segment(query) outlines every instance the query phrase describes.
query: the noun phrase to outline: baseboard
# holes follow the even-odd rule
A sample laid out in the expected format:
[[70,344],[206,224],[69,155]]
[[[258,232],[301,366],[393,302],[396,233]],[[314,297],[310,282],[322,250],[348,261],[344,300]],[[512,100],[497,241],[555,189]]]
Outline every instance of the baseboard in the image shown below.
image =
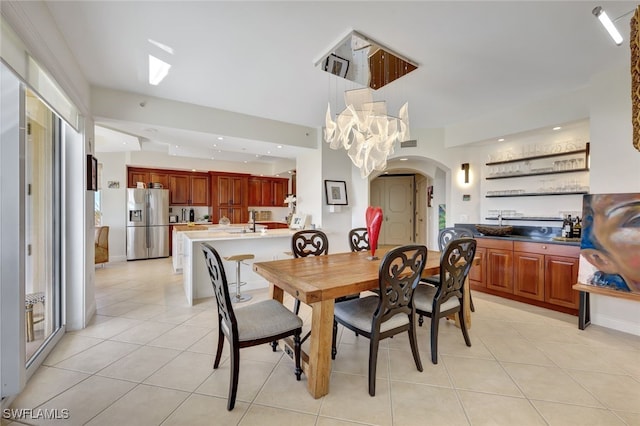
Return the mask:
[[122,255],[118,256],[110,256],[109,258],[109,262],[123,262],[127,260],[127,259],[126,255]]
[[600,314],[594,314],[592,311],[591,318],[591,324],[600,326],[631,334],[635,335],[640,336],[640,324]]
[[96,302],[94,297],[85,314],[85,323],[82,328],[85,328],[97,313],[97,307]]

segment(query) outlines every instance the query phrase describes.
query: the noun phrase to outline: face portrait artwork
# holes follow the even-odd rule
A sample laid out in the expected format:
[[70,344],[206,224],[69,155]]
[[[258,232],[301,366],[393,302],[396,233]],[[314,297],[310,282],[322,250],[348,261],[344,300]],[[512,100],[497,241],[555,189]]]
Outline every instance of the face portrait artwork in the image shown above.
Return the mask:
[[611,288],[616,290],[640,293],[640,192],[630,194],[603,194],[585,195],[583,205],[583,235],[581,245],[581,252],[579,278],[581,283]]

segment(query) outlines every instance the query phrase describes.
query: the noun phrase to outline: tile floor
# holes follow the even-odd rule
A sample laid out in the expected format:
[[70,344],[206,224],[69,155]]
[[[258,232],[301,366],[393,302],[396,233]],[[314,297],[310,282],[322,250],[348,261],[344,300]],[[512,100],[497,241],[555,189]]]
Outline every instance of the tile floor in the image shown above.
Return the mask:
[[[341,329],[337,360],[333,364],[330,395],[316,401],[306,392],[306,380],[295,381],[292,361],[279,350],[274,354],[268,345],[241,350],[240,386],[234,411],[226,411],[229,374],[227,359],[216,372],[212,368],[217,332],[215,301],[207,298],[191,308],[186,305],[180,275],[173,274],[170,259],[109,264],[96,270],[97,315],[86,329],[67,333],[29,382],[26,389],[12,404],[16,408],[68,409],[70,418],[58,422],[67,425],[322,425],[640,425],[640,338],[595,326],[579,332],[576,318],[474,292],[476,311],[472,316],[471,348],[465,347],[461,332],[449,322],[441,325],[439,365],[430,363],[428,319],[417,335],[425,372],[416,371],[405,335],[383,341],[378,361],[376,397],[369,397],[367,387],[368,340]],[[268,290],[253,291],[254,301],[268,297]],[[29,421],[29,424],[57,424],[53,421]]]

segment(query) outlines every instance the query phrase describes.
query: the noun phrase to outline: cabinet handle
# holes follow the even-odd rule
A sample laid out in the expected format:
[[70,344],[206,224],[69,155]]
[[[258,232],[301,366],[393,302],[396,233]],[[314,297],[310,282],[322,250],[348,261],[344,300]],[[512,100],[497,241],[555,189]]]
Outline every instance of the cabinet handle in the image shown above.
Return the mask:
[[546,245],[542,245],[542,249],[545,249],[546,251],[547,247]]

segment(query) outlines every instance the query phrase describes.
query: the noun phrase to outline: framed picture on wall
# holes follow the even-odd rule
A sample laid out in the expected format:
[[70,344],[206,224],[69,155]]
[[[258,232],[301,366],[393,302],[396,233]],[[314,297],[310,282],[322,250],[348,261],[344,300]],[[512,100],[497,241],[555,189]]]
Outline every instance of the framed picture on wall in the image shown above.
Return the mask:
[[330,205],[346,205],[348,204],[346,188],[346,181],[337,181],[325,180],[325,189],[327,204]]
[[91,155],[87,155],[87,191],[98,191],[98,160]]
[[347,74],[349,66],[349,60],[340,57],[332,53],[327,58],[325,64],[324,70],[332,74],[336,75],[340,77],[345,78]]

